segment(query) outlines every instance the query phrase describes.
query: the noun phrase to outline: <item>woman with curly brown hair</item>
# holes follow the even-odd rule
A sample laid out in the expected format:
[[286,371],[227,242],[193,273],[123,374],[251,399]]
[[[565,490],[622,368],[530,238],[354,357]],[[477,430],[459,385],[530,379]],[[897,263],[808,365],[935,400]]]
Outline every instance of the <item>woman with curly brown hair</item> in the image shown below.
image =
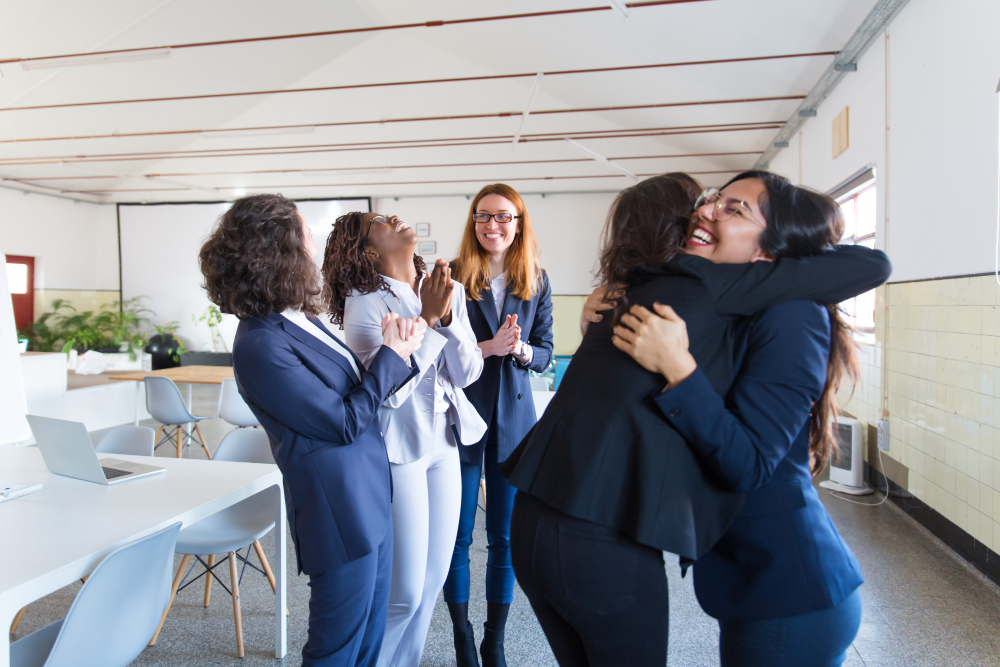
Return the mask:
[[425,324],[389,314],[379,322],[379,343],[365,366],[316,319],[319,292],[312,235],[293,202],[279,195],[257,195],[238,199],[222,217],[199,253],[209,299],[223,311],[241,319],[233,346],[234,375],[240,393],[267,433],[274,459],[282,473],[288,523],[296,549],[299,570],[310,576],[309,628],[302,664],[308,666],[373,666],[377,660],[386,616],[392,549],[390,476],[377,414],[379,406],[406,384],[412,373],[406,361],[420,348]]
[[383,404],[380,417],[389,457],[394,493],[392,507],[394,546],[389,609],[379,666],[419,664],[437,596],[445,582],[455,541],[461,497],[458,445],[478,443],[487,426],[461,390],[479,378],[484,362],[468,317],[463,285],[452,280],[449,264],[439,259],[430,273],[414,251],[418,240],[414,231],[395,215],[350,213],[337,220],[328,241],[323,263],[324,297],[333,321],[344,328],[348,345],[367,365],[376,357],[381,319],[392,314],[426,320],[427,329],[421,349],[413,355],[414,377]]

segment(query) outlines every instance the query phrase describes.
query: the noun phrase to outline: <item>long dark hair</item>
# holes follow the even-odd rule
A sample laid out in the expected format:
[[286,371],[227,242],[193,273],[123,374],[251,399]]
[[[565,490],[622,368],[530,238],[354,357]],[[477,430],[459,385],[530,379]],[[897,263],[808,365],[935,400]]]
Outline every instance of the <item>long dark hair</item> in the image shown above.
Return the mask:
[[[793,184],[784,177],[766,171],[749,171],[736,176],[725,185],[744,179],[758,179],[765,185],[766,195],[759,204],[767,224],[760,238],[761,246],[772,258],[808,256],[835,246],[843,236],[844,222],[839,206],[829,196]],[[852,327],[845,322],[837,306],[829,305],[831,340],[826,382],[821,397],[813,406],[810,416],[810,447],[811,469],[814,475],[822,471],[838,451],[836,421],[839,410],[837,393],[846,374],[854,388],[860,379],[860,367]]]
[[603,230],[599,261],[596,277],[602,285],[629,285],[634,278],[636,269],[644,264],[657,266],[666,263],[683,249],[694,204],[701,190],[699,183],[687,174],[676,172],[651,177],[620,192],[611,207]]
[[203,287],[211,300],[223,312],[245,319],[253,316],[266,317],[272,312],[281,312],[288,308],[296,308],[313,314],[317,312],[315,299],[319,292],[316,268],[305,249],[302,224],[295,203],[279,194],[263,194],[240,198],[223,214],[199,253],[200,267],[204,277]]
[[[322,269],[324,283],[321,297],[331,316],[331,322],[342,327],[346,300],[355,289],[360,294],[374,293],[382,289],[392,293],[390,286],[380,274],[366,251],[364,237],[367,232],[363,223],[363,213],[351,212],[337,218],[327,242]],[[419,274],[427,269],[424,260],[418,255],[414,254],[413,263]]]

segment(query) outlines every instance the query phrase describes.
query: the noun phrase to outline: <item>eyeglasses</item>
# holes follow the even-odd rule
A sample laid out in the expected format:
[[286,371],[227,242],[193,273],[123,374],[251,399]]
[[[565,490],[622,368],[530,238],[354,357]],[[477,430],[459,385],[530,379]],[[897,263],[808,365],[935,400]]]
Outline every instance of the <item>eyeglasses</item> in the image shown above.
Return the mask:
[[385,224],[390,222],[390,218],[380,214],[373,216],[370,220],[370,224],[363,241],[362,246],[366,245],[371,230],[374,223]]
[[715,188],[710,188],[703,191],[696,200],[694,208],[696,212],[701,208],[707,205],[713,205],[713,219],[720,221],[726,221],[737,215],[765,229],[766,224],[755,217],[752,210],[745,201],[731,198],[723,198],[720,191]]
[[507,212],[503,213],[494,214],[482,213],[475,213],[472,217],[476,223],[484,224],[489,223],[491,219],[495,219],[497,223],[510,223],[514,218],[519,218],[522,216],[515,216]]

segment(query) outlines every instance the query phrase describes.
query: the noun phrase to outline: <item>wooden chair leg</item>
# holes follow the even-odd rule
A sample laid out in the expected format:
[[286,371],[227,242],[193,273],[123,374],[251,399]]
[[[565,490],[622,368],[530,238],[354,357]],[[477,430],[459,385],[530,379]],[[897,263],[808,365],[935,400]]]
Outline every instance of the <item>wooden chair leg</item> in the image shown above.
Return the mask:
[[273,592],[276,592],[276,587],[275,578],[259,541],[255,541],[253,544],[254,549],[262,565]]
[[191,558],[190,555],[185,554],[182,558],[179,568],[174,578],[171,588],[171,592],[167,606],[163,613],[158,627],[152,638],[149,642],[148,646],[154,646],[158,638],[173,602],[180,584],[186,571]]
[[486,494],[485,479],[481,477],[481,481],[480,488],[483,503],[484,511],[486,506]]
[[244,657],[244,647],[240,604],[239,599],[239,580],[235,552],[229,552],[228,556],[230,568],[232,597],[237,643],[237,650],[239,659]]
[[25,606],[18,612],[13,621],[9,630],[9,634],[13,635],[17,630],[26,612],[27,606]]
[[181,459],[182,457],[183,429],[183,425],[177,425],[176,432],[176,458]]
[[156,446],[160,444],[160,439],[165,427],[164,425],[161,425],[157,431],[156,435],[154,439],[154,451]]
[[195,422],[194,427],[203,448],[206,454],[207,459],[211,461],[212,457],[208,448],[199,426],[197,422]]
[[[210,603],[211,592],[212,592],[213,577],[210,571],[206,573],[206,578],[204,598],[204,607],[208,607]],[[209,570],[215,565],[215,555],[208,555],[207,566]]]

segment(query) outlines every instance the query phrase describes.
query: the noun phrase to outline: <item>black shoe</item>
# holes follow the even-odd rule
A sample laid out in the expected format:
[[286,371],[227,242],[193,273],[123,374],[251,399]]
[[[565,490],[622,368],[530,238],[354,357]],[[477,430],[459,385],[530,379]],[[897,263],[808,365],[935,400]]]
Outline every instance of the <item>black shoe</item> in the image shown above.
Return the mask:
[[483,667],[507,667],[504,651],[504,631],[494,631],[484,624],[484,637],[480,647],[480,653],[482,657]]
[[454,629],[454,639],[456,654],[457,667],[480,667],[476,651],[474,633],[473,627],[467,622],[465,630]]

